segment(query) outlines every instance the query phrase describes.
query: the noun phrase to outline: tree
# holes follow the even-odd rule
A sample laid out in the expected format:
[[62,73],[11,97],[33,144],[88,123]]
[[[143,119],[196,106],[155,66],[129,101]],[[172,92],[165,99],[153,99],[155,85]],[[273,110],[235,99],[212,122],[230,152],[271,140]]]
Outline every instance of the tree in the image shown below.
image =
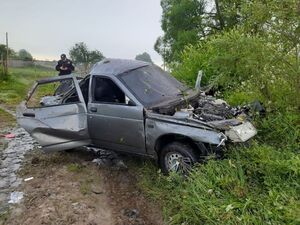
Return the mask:
[[217,0],[161,0],[161,6],[163,11],[162,16],[162,30],[164,31],[164,35],[158,38],[154,46],[154,48],[163,58],[167,64],[179,62],[182,50],[187,46],[196,44],[200,40],[204,40],[209,36],[231,28],[242,22],[240,13],[241,11],[241,4],[243,1],[248,2],[248,0],[229,0],[231,1]]
[[161,6],[163,10],[162,19],[162,28],[165,33],[163,37],[159,37],[156,42],[154,47],[157,52],[162,55],[162,56],[167,63],[171,63],[173,61],[178,61],[179,59],[180,53],[186,45],[191,44],[195,44],[201,36],[205,36],[205,27],[201,26],[202,22],[205,18],[203,17],[205,6],[204,0],[161,0]]
[[98,50],[94,50],[90,51],[87,46],[84,42],[81,42],[77,43],[70,49],[69,54],[72,61],[76,64],[83,64],[84,66],[84,72],[87,72],[89,67],[93,64],[103,59],[104,57],[102,53]]
[[242,10],[242,14],[245,19],[243,26],[244,33],[259,35],[267,39],[271,43],[275,44],[281,48],[283,54],[293,53],[296,62],[295,65],[296,70],[300,71],[300,43],[300,2],[297,0],[292,0],[276,1],[270,0],[260,1],[256,0],[251,4],[243,4]]
[[75,64],[77,63],[92,64],[97,62],[103,59],[104,57],[102,53],[100,51],[96,50],[90,51],[87,46],[84,42],[78,42],[80,43],[76,43],[70,50],[69,53],[70,57]]
[[300,4],[298,0],[286,0],[282,1],[266,0],[172,0],[161,0],[162,14],[162,28],[164,35],[158,38],[155,44],[154,48],[163,58],[168,64],[180,62],[180,57],[183,50],[186,46],[195,44],[199,41],[207,39],[207,37],[227,31],[235,27],[243,29],[245,33],[265,36],[270,41],[281,45],[285,52],[294,51],[299,68],[300,18]]
[[137,60],[143,61],[151,63],[153,63],[153,62],[150,55],[146,52],[145,52],[141,54],[139,54],[134,58]]
[[[7,50],[6,45],[0,44],[0,60],[1,58],[5,59],[6,58]],[[9,57],[13,57],[12,58],[16,57],[16,53],[13,49],[9,48],[8,49],[8,53]]]
[[33,59],[32,55],[26,50],[24,49],[20,49],[22,50],[19,50],[18,54],[18,58],[21,60],[28,61],[32,61]]

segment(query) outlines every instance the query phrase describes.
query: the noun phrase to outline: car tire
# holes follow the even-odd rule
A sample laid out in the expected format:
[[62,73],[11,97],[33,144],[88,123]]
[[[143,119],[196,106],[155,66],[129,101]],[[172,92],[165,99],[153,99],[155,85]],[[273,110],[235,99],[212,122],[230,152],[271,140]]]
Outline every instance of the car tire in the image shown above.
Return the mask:
[[164,174],[169,174],[170,172],[174,172],[186,175],[190,170],[193,164],[195,164],[199,159],[199,154],[197,154],[191,146],[187,144],[179,142],[172,142],[163,147],[163,148],[160,153],[159,158],[159,162],[161,169]]

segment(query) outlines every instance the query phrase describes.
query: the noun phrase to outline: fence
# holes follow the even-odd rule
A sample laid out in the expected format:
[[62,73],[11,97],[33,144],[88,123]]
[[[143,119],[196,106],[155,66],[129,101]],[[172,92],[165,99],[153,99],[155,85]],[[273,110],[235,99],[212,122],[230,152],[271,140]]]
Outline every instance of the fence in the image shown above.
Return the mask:
[[[31,66],[38,66],[50,69],[55,69],[55,67],[57,64],[57,62],[55,61],[41,61],[43,60],[26,61],[13,59],[9,59],[11,60],[8,60],[8,67],[15,68],[19,68]],[[86,75],[89,72],[92,65],[88,65],[86,68],[86,66],[82,64],[77,64],[79,65],[75,65],[75,73],[82,76]]]
[[8,67],[19,68],[24,67],[31,66],[35,65],[33,63],[33,61],[29,61],[17,60],[8,60]]

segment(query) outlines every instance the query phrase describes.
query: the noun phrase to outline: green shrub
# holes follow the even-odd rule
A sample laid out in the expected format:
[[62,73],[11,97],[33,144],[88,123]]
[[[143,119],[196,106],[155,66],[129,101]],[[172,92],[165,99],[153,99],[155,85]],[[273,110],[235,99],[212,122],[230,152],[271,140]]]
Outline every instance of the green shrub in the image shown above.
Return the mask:
[[[250,101],[257,99],[261,101],[271,110],[277,109],[284,110],[288,108],[297,109],[300,105],[300,100],[294,98],[297,96],[299,88],[299,69],[293,55],[283,54],[282,50],[282,46],[277,46],[258,36],[250,36],[238,30],[234,30],[223,34],[215,36],[194,46],[190,46],[185,49],[182,54],[182,63],[172,67],[173,75],[179,79],[192,86],[194,85],[199,70],[203,70],[204,74],[203,81],[203,85],[209,84],[220,90],[229,99],[242,104],[245,100]],[[239,95],[243,99],[238,99]]]

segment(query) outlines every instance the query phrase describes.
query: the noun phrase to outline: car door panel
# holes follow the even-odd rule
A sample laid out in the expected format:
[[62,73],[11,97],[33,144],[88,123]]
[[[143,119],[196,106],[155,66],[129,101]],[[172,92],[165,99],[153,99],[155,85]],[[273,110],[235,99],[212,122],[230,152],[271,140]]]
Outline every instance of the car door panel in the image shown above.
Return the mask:
[[121,151],[139,154],[145,154],[145,143],[143,106],[139,104],[131,105],[120,103],[111,103],[97,102],[94,98],[95,84],[95,80],[100,78],[111,79],[116,86],[130,99],[136,102],[136,100],[128,90],[123,85],[118,79],[109,78],[104,76],[92,75],[90,82],[88,110],[88,124],[90,136],[92,140],[92,143],[101,148],[109,149],[117,151]]
[[[36,139],[43,148],[44,151],[57,151],[84,146],[91,143],[89,136],[87,124],[87,118],[86,107],[76,79],[72,78],[79,98],[79,102],[43,107],[31,108],[27,107],[25,103],[22,103],[17,110],[17,119],[19,124]],[[59,81],[63,78],[52,78],[51,81]],[[46,83],[48,81],[42,81]]]
[[143,107],[139,106],[130,106],[114,104],[89,103],[88,109],[95,108],[97,109],[96,112],[88,111],[88,125],[91,137],[94,143],[98,146],[105,148],[120,151],[122,151],[145,154],[145,143],[144,128],[143,111]]

